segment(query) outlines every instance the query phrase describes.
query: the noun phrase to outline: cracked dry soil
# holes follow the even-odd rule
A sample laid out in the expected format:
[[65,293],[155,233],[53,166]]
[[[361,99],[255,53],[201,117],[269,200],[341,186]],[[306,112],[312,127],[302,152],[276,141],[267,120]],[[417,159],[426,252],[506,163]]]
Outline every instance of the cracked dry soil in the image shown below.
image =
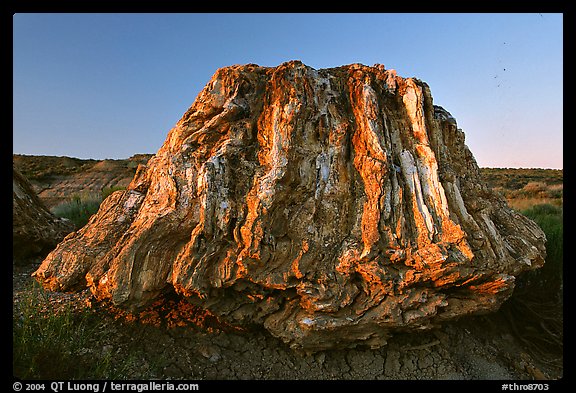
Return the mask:
[[[67,306],[78,312],[86,310],[97,319],[99,333],[82,348],[80,355],[90,358],[109,356],[130,359],[130,367],[122,371],[123,379],[246,380],[430,380],[514,380],[557,379],[562,377],[562,368],[552,365],[544,359],[535,358],[513,334],[505,318],[500,312],[488,315],[464,318],[433,330],[414,334],[398,334],[391,338],[387,346],[377,349],[362,348],[324,351],[309,355],[294,351],[262,329],[240,329],[220,323],[215,317],[176,298],[168,298],[135,315],[92,301],[88,290],[76,294],[44,293],[43,312],[57,312]],[[31,274],[37,267],[33,264],[13,267],[13,306],[14,318],[18,317],[20,301],[26,288],[30,288]]]

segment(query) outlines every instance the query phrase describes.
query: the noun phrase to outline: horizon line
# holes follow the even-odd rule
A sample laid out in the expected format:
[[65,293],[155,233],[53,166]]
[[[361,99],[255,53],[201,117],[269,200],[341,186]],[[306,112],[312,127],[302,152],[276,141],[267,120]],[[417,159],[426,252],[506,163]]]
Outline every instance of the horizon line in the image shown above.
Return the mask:
[[[88,158],[80,157],[65,155],[41,154],[37,154],[19,153],[13,152],[13,156],[15,155],[37,157],[47,157],[68,158],[82,160],[92,160],[96,161],[113,160],[126,160],[138,155],[154,155],[157,153],[135,153],[128,157],[118,158]],[[536,167],[532,166],[528,167],[520,166],[485,166],[477,165],[481,169],[536,169],[555,170],[559,170],[563,171],[563,167],[561,168],[547,167]]]

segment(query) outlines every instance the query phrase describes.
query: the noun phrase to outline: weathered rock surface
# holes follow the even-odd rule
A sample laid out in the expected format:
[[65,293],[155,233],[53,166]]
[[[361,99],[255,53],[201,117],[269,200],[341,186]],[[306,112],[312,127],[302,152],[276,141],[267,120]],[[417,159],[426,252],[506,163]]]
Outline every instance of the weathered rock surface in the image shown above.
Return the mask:
[[40,256],[44,256],[56,246],[66,235],[74,230],[73,224],[67,220],[57,217],[50,213],[34,192],[29,182],[17,169],[13,167],[13,261],[20,262],[29,257]]
[[381,65],[370,67],[356,64],[317,71],[294,60],[273,68],[251,65],[226,67],[218,70],[193,104],[167,136],[165,143],[147,165],[140,167],[127,190],[111,194],[85,227],[59,244],[34,274],[48,290],[66,291],[88,286],[97,297],[127,308],[142,307],[170,288],[227,320],[242,324],[260,324],[293,347],[310,351],[363,344],[375,347],[383,345],[392,331],[427,329],[440,322],[469,314],[494,311],[512,292],[516,274],[543,265],[545,236],[535,223],[508,208],[504,200],[483,185],[476,162],[464,142],[464,135],[448,112],[433,104],[428,85],[414,78],[403,78]]

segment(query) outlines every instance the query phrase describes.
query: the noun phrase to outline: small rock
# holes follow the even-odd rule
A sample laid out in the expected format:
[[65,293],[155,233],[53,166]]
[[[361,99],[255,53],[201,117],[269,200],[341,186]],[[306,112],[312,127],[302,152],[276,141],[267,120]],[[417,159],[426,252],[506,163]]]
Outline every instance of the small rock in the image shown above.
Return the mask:
[[216,362],[220,360],[221,359],[221,355],[219,349],[215,346],[208,344],[203,344],[199,346],[198,351],[201,355],[207,359],[212,362]]

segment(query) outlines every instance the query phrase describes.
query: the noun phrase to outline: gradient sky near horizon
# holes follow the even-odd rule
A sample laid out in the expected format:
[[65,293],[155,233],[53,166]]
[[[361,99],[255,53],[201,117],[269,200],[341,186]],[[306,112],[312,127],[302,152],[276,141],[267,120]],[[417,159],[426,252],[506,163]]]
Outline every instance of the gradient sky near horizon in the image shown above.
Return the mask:
[[435,104],[443,107],[453,115],[466,136],[466,142],[481,167],[563,168],[563,15],[546,13],[418,14],[383,13],[369,14],[318,13],[312,14],[146,14],[42,14],[22,13],[13,15],[13,153],[66,156],[82,158],[127,158],[137,153],[155,153],[163,143],[169,131],[186,111],[217,69],[228,65],[254,63],[264,66],[275,66],[295,58],[316,69],[355,63],[370,65],[379,63],[396,70],[399,76],[419,78],[429,84]]

